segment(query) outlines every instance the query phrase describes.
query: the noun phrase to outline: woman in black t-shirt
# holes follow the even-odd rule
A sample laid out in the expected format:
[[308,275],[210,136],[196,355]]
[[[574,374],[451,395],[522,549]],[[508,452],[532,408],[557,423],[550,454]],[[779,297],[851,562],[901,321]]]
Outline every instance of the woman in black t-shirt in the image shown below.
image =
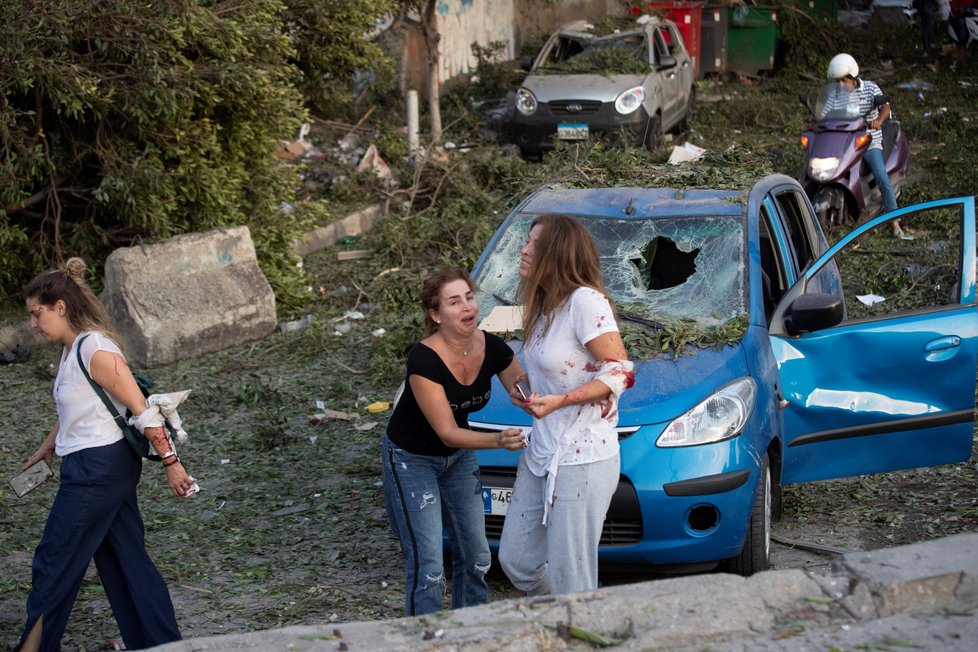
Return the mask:
[[441,611],[445,581],[442,533],[447,527],[452,553],[452,609],[488,602],[488,588],[485,577],[492,561],[485,533],[481,481],[473,449],[504,448],[516,451],[526,446],[521,429],[491,433],[469,430],[467,415],[482,408],[489,400],[492,376],[498,376],[503,386],[509,389],[523,372],[520,363],[504,340],[477,328],[478,311],[469,274],[461,269],[435,274],[424,281],[421,293],[427,336],[409,353],[404,390],[395,407],[382,446],[385,500],[391,524],[400,541],[407,562],[406,609],[408,616]]

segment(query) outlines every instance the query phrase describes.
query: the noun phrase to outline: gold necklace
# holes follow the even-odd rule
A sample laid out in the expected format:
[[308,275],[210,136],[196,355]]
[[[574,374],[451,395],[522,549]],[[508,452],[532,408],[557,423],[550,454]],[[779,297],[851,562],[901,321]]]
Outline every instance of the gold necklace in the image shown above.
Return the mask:
[[[439,331],[439,335],[445,344],[448,349],[457,355],[457,350],[451,344],[443,334]],[[466,358],[470,350],[466,349],[461,352],[462,356]]]

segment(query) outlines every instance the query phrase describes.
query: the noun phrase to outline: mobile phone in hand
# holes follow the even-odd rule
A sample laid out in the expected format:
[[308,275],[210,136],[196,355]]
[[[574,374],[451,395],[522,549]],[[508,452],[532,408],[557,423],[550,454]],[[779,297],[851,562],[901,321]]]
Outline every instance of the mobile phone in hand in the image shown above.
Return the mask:
[[36,463],[9,480],[9,484],[14,491],[18,498],[22,497],[45,482],[54,475],[46,460],[42,459]]
[[514,383],[514,386],[523,399],[523,400],[528,402],[532,392],[529,383],[527,379],[523,379]]

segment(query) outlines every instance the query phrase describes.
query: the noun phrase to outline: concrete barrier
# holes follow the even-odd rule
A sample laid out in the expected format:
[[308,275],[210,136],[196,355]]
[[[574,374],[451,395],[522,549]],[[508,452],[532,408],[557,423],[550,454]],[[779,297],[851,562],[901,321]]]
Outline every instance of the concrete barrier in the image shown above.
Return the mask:
[[276,328],[275,299],[271,287],[258,266],[254,245],[247,226],[178,236],[157,244],[117,249],[108,256],[105,265],[105,288],[101,298],[128,350],[131,360],[139,366],[151,367],[188,359],[265,337]]
[[0,363],[12,363],[26,361],[30,356],[34,348],[44,344],[44,340],[31,328],[29,320],[24,320],[15,325],[0,325]]
[[836,561],[828,575],[817,575],[800,569],[767,571],[747,578],[723,574],[704,574],[610,587],[589,593],[506,600],[476,607],[387,621],[297,626],[274,630],[190,639],[155,648],[169,652],[240,652],[254,650],[348,650],[432,652],[545,651],[606,648],[617,650],[721,651],[867,649],[973,650],[978,630],[978,555],[978,534],[965,534],[884,550],[848,553]]
[[300,256],[306,256],[336,243],[341,237],[358,235],[369,230],[383,214],[383,206],[373,205],[350,214],[343,218],[309,232],[301,241],[294,243],[293,247]]

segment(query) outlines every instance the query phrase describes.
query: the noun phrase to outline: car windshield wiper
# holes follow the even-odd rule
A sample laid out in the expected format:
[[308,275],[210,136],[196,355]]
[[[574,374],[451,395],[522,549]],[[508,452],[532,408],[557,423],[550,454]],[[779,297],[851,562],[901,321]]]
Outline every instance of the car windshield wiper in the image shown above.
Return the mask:
[[660,322],[650,319],[624,312],[619,312],[619,317],[625,320],[644,325],[657,330],[665,330],[665,325]]

